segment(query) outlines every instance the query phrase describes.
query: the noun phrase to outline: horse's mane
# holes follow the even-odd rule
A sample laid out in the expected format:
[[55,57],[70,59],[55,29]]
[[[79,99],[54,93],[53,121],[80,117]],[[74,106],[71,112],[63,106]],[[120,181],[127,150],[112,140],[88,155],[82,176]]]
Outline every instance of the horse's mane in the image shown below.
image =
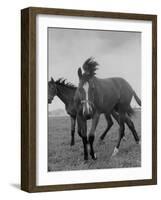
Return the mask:
[[68,81],[67,83],[65,78],[60,78],[54,82],[57,84],[65,87],[66,87],[70,89],[76,89],[77,87],[73,84],[69,82]]
[[87,59],[84,63],[82,67],[86,75],[90,76],[88,77],[92,77],[96,74],[96,70],[99,69],[97,67],[99,64],[95,61],[93,57],[91,57]]

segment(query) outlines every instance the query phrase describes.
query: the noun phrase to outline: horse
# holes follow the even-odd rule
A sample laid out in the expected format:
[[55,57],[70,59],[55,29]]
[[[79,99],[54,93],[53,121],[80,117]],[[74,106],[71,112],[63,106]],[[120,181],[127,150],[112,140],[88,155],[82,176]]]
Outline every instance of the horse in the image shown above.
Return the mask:
[[60,97],[59,98],[65,105],[66,112],[69,114],[71,122],[71,141],[70,145],[73,146],[75,143],[74,135],[75,133],[76,115],[76,110],[73,105],[74,105],[74,95],[77,88],[71,83],[65,83],[65,79],[61,78],[56,81],[52,78],[51,79],[48,83],[48,103],[50,104],[54,98],[56,96]]
[[[55,96],[58,96],[60,99],[65,105],[66,111],[69,115],[71,120],[71,140],[70,144],[72,147],[75,143],[75,137],[74,139],[75,131],[76,119],[77,111],[77,107],[75,107],[74,100],[75,93],[77,89],[77,88],[74,84],[70,83],[69,82],[65,83],[65,79],[61,78],[56,81],[51,77],[51,79],[48,83],[48,103],[51,104]],[[113,125],[113,121],[111,116],[112,115],[115,120],[118,122],[118,115],[117,113],[113,111],[111,114],[111,115],[107,116],[105,113],[105,118],[107,122],[107,127],[103,133],[100,138],[102,140],[104,139],[107,133]],[[78,128],[78,133],[80,137],[81,135],[81,124]],[[126,122],[129,128],[130,128],[129,122],[127,118],[126,121]]]
[[[100,114],[104,114],[108,117],[111,113],[116,112],[118,113],[118,120],[120,128],[119,129],[119,136],[117,144],[114,149],[112,156],[116,155],[119,151],[119,147],[122,139],[124,136],[125,123],[128,121],[129,126],[135,139],[136,143],[139,143],[139,138],[136,131],[133,123],[130,118],[131,115],[135,113],[130,104],[133,96],[140,107],[141,105],[141,101],[137,95],[128,82],[124,79],[120,77],[100,79],[95,76],[98,64],[93,58],[89,58],[84,62],[83,67],[84,72],[83,74],[81,68],[78,69],[79,84],[75,96],[75,103],[77,107],[77,113],[78,123],[82,126],[82,130],[81,134],[84,147],[84,159],[88,161],[88,155],[87,144],[89,141],[90,147],[90,154],[93,160],[97,159],[93,146],[95,135],[95,131],[99,120]],[[87,139],[87,129],[85,121],[88,119],[92,119],[91,129],[90,130]]]

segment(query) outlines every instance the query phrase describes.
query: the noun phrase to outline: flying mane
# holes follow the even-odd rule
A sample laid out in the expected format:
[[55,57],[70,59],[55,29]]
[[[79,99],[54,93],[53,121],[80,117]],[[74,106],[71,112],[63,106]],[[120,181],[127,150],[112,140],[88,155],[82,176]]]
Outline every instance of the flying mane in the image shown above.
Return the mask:
[[60,78],[54,82],[57,84],[65,87],[66,87],[70,89],[76,89],[77,87],[73,84],[69,82],[66,82],[66,79],[62,78]]
[[85,73],[85,75],[89,76],[87,77],[93,77],[96,73],[97,68],[98,70],[97,66],[100,65],[95,61],[93,57],[91,57],[87,59],[84,63],[82,67]]

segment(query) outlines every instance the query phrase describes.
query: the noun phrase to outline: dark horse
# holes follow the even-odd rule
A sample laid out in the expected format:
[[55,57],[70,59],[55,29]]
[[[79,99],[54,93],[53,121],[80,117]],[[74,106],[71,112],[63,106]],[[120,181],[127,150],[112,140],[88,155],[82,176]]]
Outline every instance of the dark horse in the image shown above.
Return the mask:
[[[70,115],[71,121],[71,146],[74,145],[75,141],[74,139],[75,129],[76,119],[77,111],[77,107],[75,107],[74,100],[74,96],[77,89],[78,88],[71,83],[65,83],[65,79],[61,78],[56,81],[52,78],[51,79],[48,83],[48,103],[50,104],[55,96],[58,96],[63,103],[65,104],[66,112]],[[111,115],[107,116],[105,113],[105,118],[107,122],[107,127],[104,132],[101,136],[102,141],[103,140],[106,134],[112,126],[113,125],[113,121]],[[115,120],[118,122],[118,114],[114,111],[111,113]],[[82,126],[78,127],[78,133],[81,137],[81,127]],[[126,122],[130,129],[130,123],[128,119],[126,117]]]
[[[88,156],[87,144],[89,141],[90,147],[90,154],[93,159],[96,159],[96,156],[94,152],[93,145],[95,134],[95,130],[97,126],[99,119],[101,113],[104,113],[108,118],[114,111],[118,113],[118,120],[120,127],[119,134],[119,138],[116,146],[114,150],[113,155],[117,154],[120,144],[121,140],[124,136],[125,122],[127,123],[131,130],[133,134],[135,141],[139,144],[139,138],[136,131],[133,123],[130,118],[130,117],[134,112],[130,105],[133,96],[138,103],[141,107],[141,101],[127,81],[122,78],[112,78],[100,79],[95,76],[98,64],[93,58],[87,59],[83,65],[84,72],[83,74],[81,68],[78,69],[79,85],[75,97],[75,103],[78,109],[77,115],[79,126],[83,127],[81,132],[84,148],[84,159],[87,160]],[[92,118],[92,123],[88,138],[87,137],[87,126],[85,120]]]
[[74,96],[77,88],[72,84],[70,83],[65,83],[65,79],[63,79],[61,78],[56,81],[52,78],[51,79],[48,83],[48,103],[50,104],[55,96],[58,96],[60,99],[65,105],[66,111],[70,116],[71,122],[71,146],[74,145],[75,142],[74,137],[75,131],[76,113],[76,109],[74,107]]

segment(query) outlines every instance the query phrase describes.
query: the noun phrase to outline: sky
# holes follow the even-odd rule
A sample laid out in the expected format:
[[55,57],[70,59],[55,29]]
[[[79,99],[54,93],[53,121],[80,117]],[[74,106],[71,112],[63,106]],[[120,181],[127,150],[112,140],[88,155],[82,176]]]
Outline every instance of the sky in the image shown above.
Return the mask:
[[[77,72],[78,68],[82,66],[86,59],[92,56],[99,64],[96,77],[100,78],[117,77],[121,77],[127,80],[140,98],[141,96],[141,33],[137,32],[104,31],[98,30],[67,29],[59,28],[48,28],[48,80],[52,77],[56,80],[61,77],[65,78],[70,82],[78,86],[78,77]],[[57,98],[54,98],[54,101],[49,106],[49,110],[64,108],[64,104]],[[135,104],[134,102],[131,104]]]

